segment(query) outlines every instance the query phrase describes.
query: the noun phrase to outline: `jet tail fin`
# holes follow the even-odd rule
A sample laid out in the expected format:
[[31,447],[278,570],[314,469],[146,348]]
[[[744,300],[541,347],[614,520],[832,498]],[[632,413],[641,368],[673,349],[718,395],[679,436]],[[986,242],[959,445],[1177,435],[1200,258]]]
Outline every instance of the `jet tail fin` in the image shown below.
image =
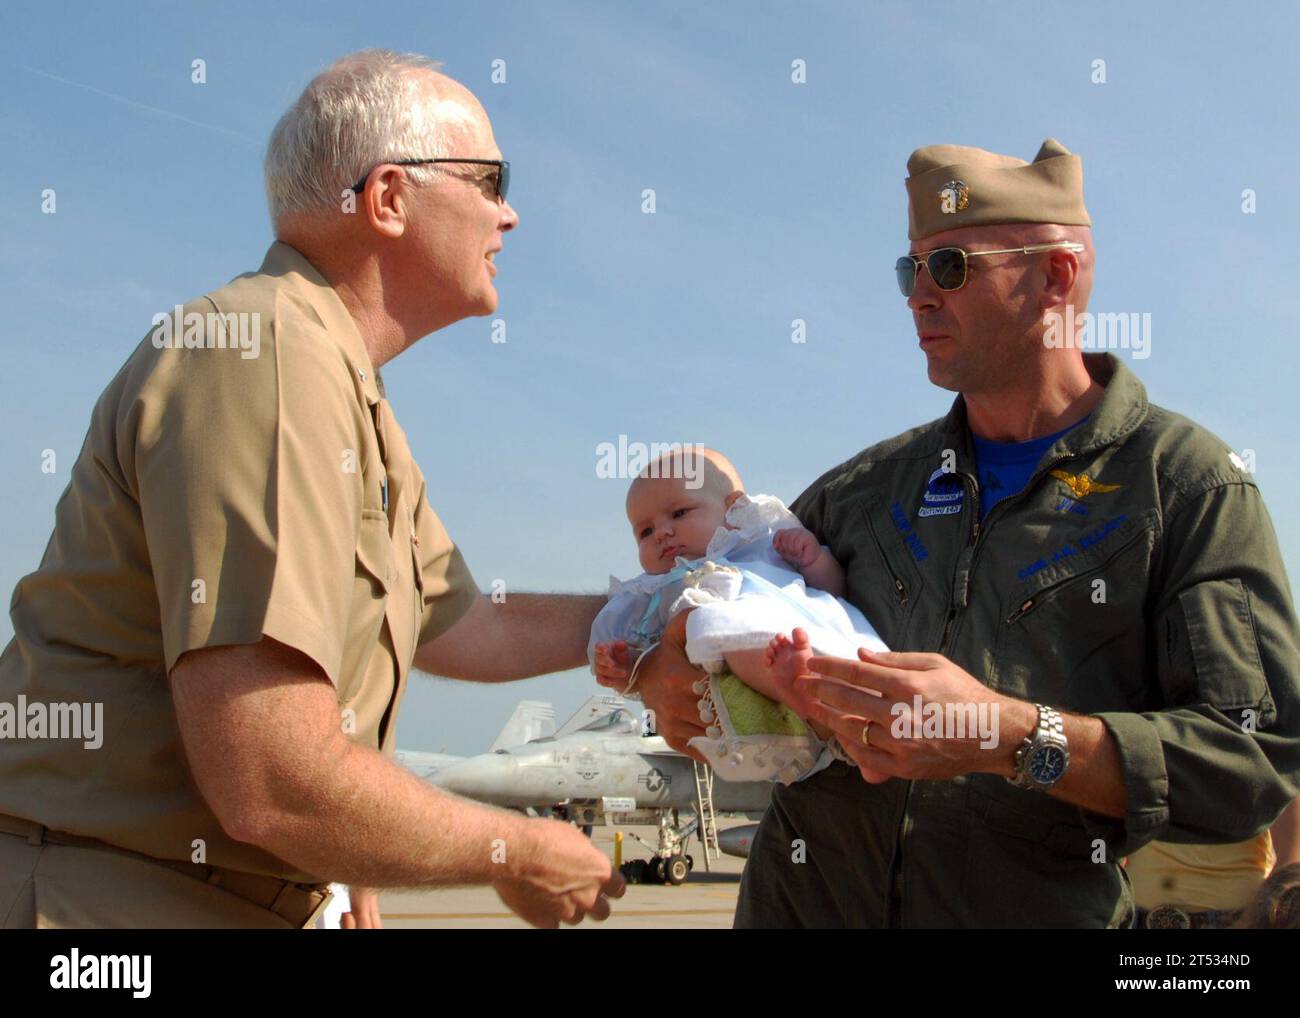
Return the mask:
[[555,733],[554,708],[549,702],[525,700],[519,702],[510,718],[489,748],[487,752],[495,752],[547,737]]
[[626,707],[622,697],[614,694],[598,694],[591,697],[574,713],[554,735],[558,738],[592,727],[600,727],[595,723],[605,720],[614,710]]

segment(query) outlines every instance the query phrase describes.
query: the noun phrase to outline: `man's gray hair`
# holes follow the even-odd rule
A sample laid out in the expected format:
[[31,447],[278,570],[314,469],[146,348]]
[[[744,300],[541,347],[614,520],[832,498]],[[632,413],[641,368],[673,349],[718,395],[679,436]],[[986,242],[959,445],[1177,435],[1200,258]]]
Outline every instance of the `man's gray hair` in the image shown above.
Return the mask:
[[[423,72],[439,70],[441,64],[423,56],[371,48],[342,57],[314,78],[276,125],[270,137],[264,161],[265,185],[271,221],[277,224],[285,214],[326,212],[341,207],[346,190],[379,163],[405,158],[435,158],[445,155],[445,131],[431,111],[435,95]],[[432,167],[408,167],[407,172],[419,183],[432,179]]]

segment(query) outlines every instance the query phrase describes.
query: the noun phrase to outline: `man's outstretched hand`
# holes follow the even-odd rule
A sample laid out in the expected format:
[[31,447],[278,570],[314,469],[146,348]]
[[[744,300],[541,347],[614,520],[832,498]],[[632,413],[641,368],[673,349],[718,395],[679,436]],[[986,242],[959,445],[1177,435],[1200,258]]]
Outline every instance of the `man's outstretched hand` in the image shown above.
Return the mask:
[[379,906],[379,890],[360,887],[348,887],[350,910],[340,917],[340,929],[382,929],[382,922]]

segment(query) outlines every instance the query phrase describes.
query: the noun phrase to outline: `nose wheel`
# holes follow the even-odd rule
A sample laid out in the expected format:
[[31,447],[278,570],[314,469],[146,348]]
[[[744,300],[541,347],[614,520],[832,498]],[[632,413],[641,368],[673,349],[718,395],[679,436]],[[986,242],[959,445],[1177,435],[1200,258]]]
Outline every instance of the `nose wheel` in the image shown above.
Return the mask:
[[657,884],[680,885],[684,883],[693,869],[694,861],[691,856],[684,854],[677,854],[667,857],[657,857],[647,860],[632,860],[621,865],[620,871],[628,884]]

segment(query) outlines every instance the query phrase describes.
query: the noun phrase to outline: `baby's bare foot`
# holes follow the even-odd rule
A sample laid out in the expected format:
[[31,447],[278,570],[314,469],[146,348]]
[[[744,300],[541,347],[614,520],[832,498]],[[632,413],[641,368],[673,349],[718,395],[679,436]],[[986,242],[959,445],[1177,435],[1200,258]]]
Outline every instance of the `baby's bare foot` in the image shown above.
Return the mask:
[[785,634],[777,634],[770,642],[765,654],[765,661],[775,680],[787,689],[794,689],[796,677],[808,673],[807,662],[814,656],[807,633],[802,629],[796,628],[788,638]]
[[765,665],[769,668],[773,667],[775,663],[777,655],[786,646],[790,643],[789,638],[784,634],[778,633],[771,640],[767,648],[765,649],[764,660]]

